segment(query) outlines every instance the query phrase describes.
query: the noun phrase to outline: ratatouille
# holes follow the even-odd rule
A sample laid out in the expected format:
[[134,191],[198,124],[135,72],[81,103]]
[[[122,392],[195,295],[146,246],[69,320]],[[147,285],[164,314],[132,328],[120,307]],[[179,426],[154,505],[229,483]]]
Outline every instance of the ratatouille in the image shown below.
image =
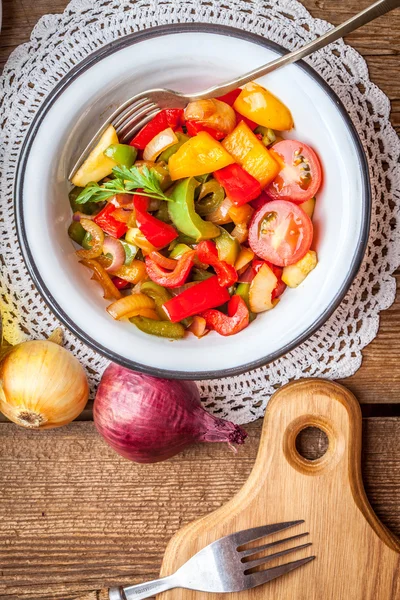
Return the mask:
[[68,230],[70,238],[81,247],[76,253],[80,263],[92,271],[92,279],[102,286],[105,299],[110,301],[107,311],[113,319],[128,319],[143,332],[169,338],[183,338],[187,330],[200,338],[212,329],[223,336],[236,334],[248,326],[258,314],[274,308],[286,287],[296,288],[317,264],[317,253],[312,249],[315,197],[321,185],[322,175],[320,162],[314,150],[300,141],[282,138],[280,133],[293,129],[293,119],[289,110],[275,95],[253,82],[222,97],[192,102],[183,109],[162,109],[128,144],[120,144],[115,129],[110,125],[72,180],[74,187],[69,195],[73,218]]

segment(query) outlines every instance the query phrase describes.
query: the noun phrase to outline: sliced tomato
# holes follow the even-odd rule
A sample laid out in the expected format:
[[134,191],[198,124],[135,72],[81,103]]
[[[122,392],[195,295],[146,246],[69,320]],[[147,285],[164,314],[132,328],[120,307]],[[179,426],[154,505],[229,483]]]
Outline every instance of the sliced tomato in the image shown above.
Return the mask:
[[322,179],[322,170],[320,162],[315,152],[308,146],[301,142],[293,140],[284,140],[272,146],[271,151],[279,163],[282,164],[282,169],[266,190],[269,196],[275,200],[289,200],[293,202],[300,203],[304,202],[313,197],[317,192],[320,187]]
[[249,231],[249,244],[254,253],[263,259],[279,267],[283,267],[298,262],[309,250],[312,242],[313,234],[313,226],[310,218],[300,207],[292,202],[276,200],[267,203],[254,214]]

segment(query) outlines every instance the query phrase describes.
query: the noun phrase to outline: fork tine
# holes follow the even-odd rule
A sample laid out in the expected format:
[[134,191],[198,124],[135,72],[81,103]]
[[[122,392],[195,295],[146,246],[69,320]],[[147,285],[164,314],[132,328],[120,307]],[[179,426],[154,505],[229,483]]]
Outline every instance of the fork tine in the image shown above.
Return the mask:
[[290,572],[312,561],[317,557],[311,556],[306,558],[296,561],[288,563],[262,571],[247,575],[246,586],[246,590],[266,583],[272,580]]
[[309,535],[309,532],[299,534],[273,542],[255,548],[251,548],[246,550],[240,551],[242,558],[242,563],[244,558],[256,554],[260,552],[268,549],[275,546]]
[[121,114],[127,110],[133,104],[139,103],[142,99],[147,98],[146,92],[141,92],[130,98],[124,102],[110,115],[109,120],[110,123],[114,123],[115,120],[119,118]]
[[155,109],[160,110],[157,105],[151,102],[148,102],[137,110],[130,111],[124,118],[120,126],[116,130],[119,136],[124,137],[127,131],[129,131],[137,121],[139,121],[149,113],[150,111]]
[[230,536],[232,540],[238,547],[248,543],[275,533],[295,526],[304,523],[304,520],[299,520],[297,521],[287,522],[258,527],[250,529],[240,531]]
[[140,108],[146,104],[152,102],[146,95],[125,108],[125,110],[119,113],[118,118],[113,118],[113,126],[117,129],[135,112]]
[[134,133],[140,129],[152,119],[156,115],[162,110],[158,108],[153,110],[140,121],[135,123],[129,130],[121,136],[118,137],[122,143],[126,143],[133,137]]
[[312,542],[308,543],[280,551],[276,553],[262,557],[262,558],[247,562],[243,564],[245,570],[245,574],[249,574],[247,572],[254,568],[270,561],[274,559],[291,553],[308,547],[312,545]]

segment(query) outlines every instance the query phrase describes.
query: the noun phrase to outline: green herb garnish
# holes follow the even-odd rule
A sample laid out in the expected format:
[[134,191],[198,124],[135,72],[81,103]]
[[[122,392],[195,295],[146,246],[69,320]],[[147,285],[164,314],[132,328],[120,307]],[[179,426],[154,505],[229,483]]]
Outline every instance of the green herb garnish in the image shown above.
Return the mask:
[[113,168],[113,174],[115,178],[101,185],[94,182],[89,182],[75,200],[76,204],[85,204],[88,202],[101,202],[107,200],[117,194],[126,193],[134,195],[137,189],[141,189],[140,195],[159,200],[170,201],[172,199],[165,195],[161,188],[157,173],[144,166],[140,169],[135,166],[129,168],[125,166],[117,166]]

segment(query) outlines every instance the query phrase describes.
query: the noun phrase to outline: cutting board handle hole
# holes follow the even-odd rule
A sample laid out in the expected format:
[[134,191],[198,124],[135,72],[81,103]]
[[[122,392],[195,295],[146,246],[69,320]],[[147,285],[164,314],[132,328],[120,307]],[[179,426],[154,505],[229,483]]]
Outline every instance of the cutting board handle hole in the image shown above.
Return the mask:
[[[285,432],[283,442],[283,450],[285,457],[292,467],[304,474],[311,475],[321,475],[335,466],[340,460],[344,451],[344,439],[338,433],[330,422],[320,415],[314,415],[310,414],[301,416],[290,423]],[[311,440],[315,441],[311,451],[309,450],[305,451],[306,443],[309,449]]]
[[329,443],[328,435],[321,428],[313,426],[307,426],[299,431],[296,437],[295,444],[298,454],[305,459],[309,461],[317,460],[324,456],[328,449]]

